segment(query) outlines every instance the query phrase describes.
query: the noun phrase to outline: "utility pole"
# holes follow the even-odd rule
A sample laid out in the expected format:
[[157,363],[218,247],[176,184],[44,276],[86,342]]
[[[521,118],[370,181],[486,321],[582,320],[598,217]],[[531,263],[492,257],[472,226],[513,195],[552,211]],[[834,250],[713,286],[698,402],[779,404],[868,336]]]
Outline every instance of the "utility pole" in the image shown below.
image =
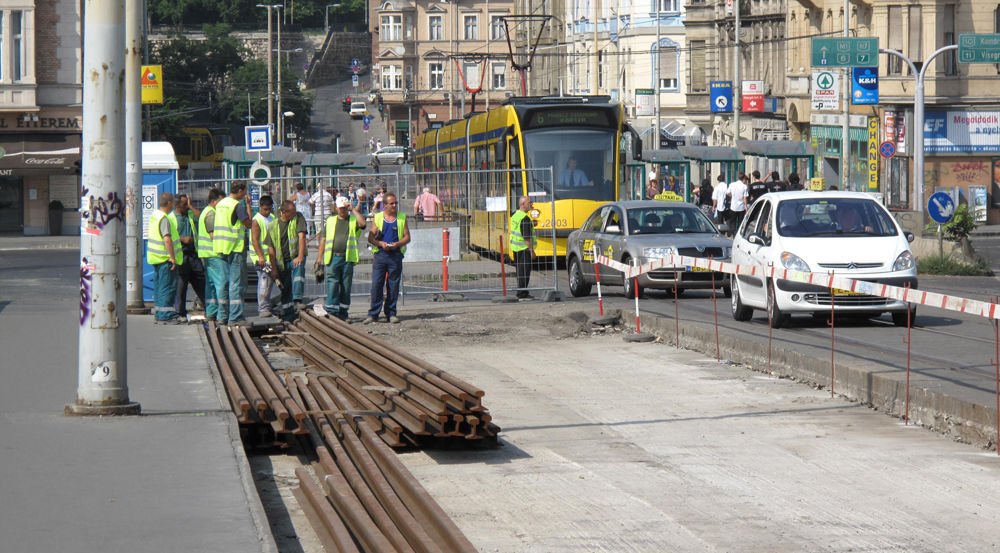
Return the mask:
[[140,413],[140,404],[129,401],[127,383],[125,296],[125,259],[123,246],[125,237],[125,119],[124,115],[125,31],[125,0],[90,0],[84,15],[83,73],[82,140],[81,148],[83,188],[81,202],[80,286],[78,381],[76,402],[66,405],[64,412],[68,415],[127,415]]
[[[734,71],[733,94],[733,119],[734,123],[733,146],[735,146],[735,142],[740,139],[740,120],[742,87],[740,65],[741,58],[740,51],[741,11],[740,0],[734,0],[735,30],[735,44],[733,58]],[[730,181],[735,179],[730,175]]]
[[267,9],[267,50],[266,54],[267,64],[267,124],[273,131],[274,127],[274,115],[273,100],[274,96],[273,69],[272,23],[272,9],[278,6],[269,4],[257,4],[256,7]]
[[140,212],[142,171],[141,145],[142,141],[142,112],[140,78],[141,67],[143,19],[143,0],[126,0],[125,11],[125,131],[126,241],[125,245],[126,257],[126,282],[127,312],[144,312],[141,254]]
[[[842,85],[843,89],[843,98],[844,104],[841,149],[841,171],[842,181],[840,189],[845,190],[853,190],[853,184],[850,180],[849,151],[850,153],[850,123],[849,119],[850,115],[851,68],[847,66],[844,70],[844,76]],[[850,27],[850,9],[849,0],[844,0],[844,38],[849,37]]]
[[[284,146],[284,119],[282,101],[282,80],[281,47],[282,43],[281,38],[281,33],[282,21],[278,18],[277,33],[277,87],[276,94],[278,121],[277,122],[277,143]],[[281,8],[281,5],[276,5],[276,8]]]
[[598,32],[598,21],[600,13],[600,0],[593,0],[593,18],[592,25],[593,31],[592,35],[593,41],[592,55],[593,53],[592,68],[592,78],[593,85],[590,93],[595,95],[600,94],[599,85],[599,55]]
[[656,40],[655,44],[656,58],[656,65],[654,68],[654,91],[656,100],[655,107],[655,126],[652,138],[653,140],[653,150],[660,149],[661,116],[660,59],[661,27],[660,14],[661,0],[654,0],[656,3],[655,18],[656,16]]

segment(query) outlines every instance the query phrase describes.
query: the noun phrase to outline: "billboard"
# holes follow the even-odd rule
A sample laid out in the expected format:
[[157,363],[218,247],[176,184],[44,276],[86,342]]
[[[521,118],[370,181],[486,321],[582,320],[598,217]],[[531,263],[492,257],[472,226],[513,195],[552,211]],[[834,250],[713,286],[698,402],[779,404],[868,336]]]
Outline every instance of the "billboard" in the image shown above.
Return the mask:
[[141,87],[141,105],[155,104],[159,105],[163,104],[162,70],[162,66],[158,65],[143,65],[141,68],[141,77],[140,81]]
[[1000,153],[1000,111],[950,111],[928,110],[925,115],[924,128],[924,137],[925,153]]
[[852,67],[852,91],[851,100],[854,105],[878,105],[879,101],[879,92],[878,71],[878,67]]

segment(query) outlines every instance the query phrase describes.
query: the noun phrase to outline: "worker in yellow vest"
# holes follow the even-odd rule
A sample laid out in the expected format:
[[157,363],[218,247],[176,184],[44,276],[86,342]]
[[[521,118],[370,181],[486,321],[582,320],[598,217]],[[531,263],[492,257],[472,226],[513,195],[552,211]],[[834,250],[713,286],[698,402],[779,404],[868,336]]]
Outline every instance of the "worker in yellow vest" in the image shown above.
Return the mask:
[[204,266],[197,254],[197,223],[200,212],[191,205],[189,198],[186,194],[178,194],[175,198],[175,210],[169,215],[175,219],[184,261],[177,266],[178,280],[177,294],[175,302],[175,308],[180,318],[187,319],[187,290],[189,286],[193,287],[198,299],[203,306],[205,302],[206,275]]
[[152,267],[154,272],[154,302],[153,314],[156,322],[160,324],[178,324],[182,323],[175,310],[174,303],[177,286],[177,266],[183,262],[183,254],[181,250],[179,237],[175,221],[170,215],[174,206],[174,195],[165,191],[159,198],[159,209],[153,212],[148,224],[147,261]]
[[[218,255],[214,251],[212,235],[214,234],[214,216],[217,204],[224,197],[224,193],[216,188],[209,189],[208,205],[202,212],[198,220],[198,226],[197,253],[199,258],[205,266],[206,277],[205,294],[205,308],[206,320],[214,322],[217,318],[219,307],[215,292],[221,283],[222,270],[219,265]],[[208,223],[210,217],[213,221],[213,226]]]
[[337,197],[336,202],[336,214],[327,218],[325,224],[325,234],[319,236],[316,265],[325,267],[326,291],[325,309],[329,314],[347,322],[351,299],[351,292],[354,269],[359,260],[359,249],[358,240],[366,225],[366,220],[360,209],[360,204],[355,204],[351,213],[351,201],[345,197]]
[[281,318],[287,322],[298,317],[292,295],[292,280],[295,269],[306,263],[307,249],[306,245],[307,223],[304,217],[298,213],[294,201],[286,200],[281,205],[278,218],[268,225],[266,242],[272,275],[278,282],[281,290]]
[[384,211],[376,213],[373,219],[373,225],[367,239],[373,253],[371,301],[367,317],[363,324],[368,324],[377,321],[384,307],[387,322],[394,323],[401,322],[396,313],[402,274],[402,263],[406,248],[411,238],[406,222],[405,214],[398,213],[398,198],[394,193],[388,192],[383,195]]
[[218,254],[219,264],[222,274],[216,292],[219,305],[218,320],[220,324],[231,324],[244,322],[243,294],[245,285],[246,257],[245,229],[249,228],[251,220],[246,202],[247,189],[244,181],[236,181],[231,184],[229,196],[223,199],[217,204],[211,227],[213,231],[213,251]]
[[519,209],[510,217],[509,230],[509,246],[514,259],[517,278],[517,299],[533,299],[528,290],[532,265],[533,261],[536,257],[535,249],[537,245],[537,238],[534,231],[533,222],[528,213],[534,208],[530,197],[522,195],[519,199]]
[[258,315],[262,317],[271,317],[270,297],[274,281],[271,275],[271,271],[266,268],[267,262],[266,248],[268,232],[268,225],[275,219],[273,215],[273,197],[264,195],[260,198],[258,213],[253,216],[250,229],[251,245],[248,251],[250,260],[253,265],[257,275],[257,293]]

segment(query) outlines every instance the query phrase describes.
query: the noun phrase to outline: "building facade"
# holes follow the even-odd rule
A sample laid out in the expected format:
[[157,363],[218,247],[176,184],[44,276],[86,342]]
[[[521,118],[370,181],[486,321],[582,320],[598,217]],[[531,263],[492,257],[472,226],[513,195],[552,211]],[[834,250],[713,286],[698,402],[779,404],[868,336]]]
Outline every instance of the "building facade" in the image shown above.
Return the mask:
[[53,227],[62,227],[63,234],[78,234],[79,171],[82,97],[82,48],[80,3],[65,0],[31,1],[0,0],[0,152],[0,233],[47,234],[51,233],[49,203],[57,199],[64,208],[53,216]]

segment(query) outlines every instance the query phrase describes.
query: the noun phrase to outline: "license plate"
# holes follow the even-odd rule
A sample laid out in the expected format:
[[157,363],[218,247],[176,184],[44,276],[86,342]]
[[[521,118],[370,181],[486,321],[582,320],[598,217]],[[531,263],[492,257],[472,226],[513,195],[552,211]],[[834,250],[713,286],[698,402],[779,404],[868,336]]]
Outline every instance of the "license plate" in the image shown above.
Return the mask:
[[862,293],[844,289],[831,288],[833,295],[862,295]]
[[708,272],[711,271],[707,268],[700,267],[696,266],[688,266],[684,269],[689,272]]

